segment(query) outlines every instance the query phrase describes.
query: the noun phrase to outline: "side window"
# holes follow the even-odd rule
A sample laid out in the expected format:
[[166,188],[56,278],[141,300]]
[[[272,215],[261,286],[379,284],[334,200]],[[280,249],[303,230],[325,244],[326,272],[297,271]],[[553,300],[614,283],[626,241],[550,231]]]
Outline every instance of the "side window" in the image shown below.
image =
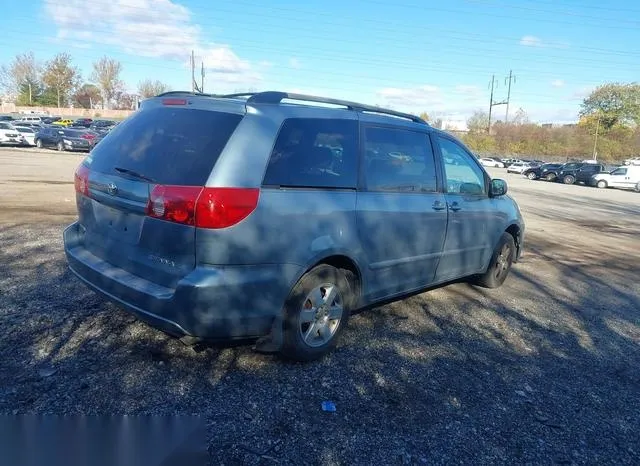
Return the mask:
[[367,191],[416,192],[433,192],[437,190],[435,161],[429,138],[426,133],[394,128],[369,127],[365,129],[364,143],[365,153],[363,170],[365,178],[366,187]]
[[473,194],[481,195],[486,193],[484,172],[478,166],[473,159],[471,155],[458,144],[452,140],[438,136],[438,140],[442,153],[446,177],[446,185],[449,193]]
[[314,119],[293,118],[285,121],[281,128],[270,159],[263,182],[264,185],[295,187],[339,188],[355,188],[357,180],[358,138],[358,124],[356,120]]
[[627,169],[625,168],[619,168],[615,170],[610,174],[615,175],[626,175],[627,171]]

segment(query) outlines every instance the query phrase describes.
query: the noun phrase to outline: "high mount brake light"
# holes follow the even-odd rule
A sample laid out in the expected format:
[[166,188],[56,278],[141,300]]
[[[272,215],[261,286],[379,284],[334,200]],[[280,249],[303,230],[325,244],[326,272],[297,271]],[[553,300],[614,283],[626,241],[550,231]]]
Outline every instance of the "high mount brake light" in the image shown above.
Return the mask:
[[165,105],[186,105],[188,100],[184,99],[170,98],[165,98],[167,99],[162,99],[162,104]]
[[201,228],[216,229],[225,228],[235,225],[250,215],[256,209],[259,196],[259,188],[227,188],[157,185],[152,189],[147,206],[147,215],[151,217]]

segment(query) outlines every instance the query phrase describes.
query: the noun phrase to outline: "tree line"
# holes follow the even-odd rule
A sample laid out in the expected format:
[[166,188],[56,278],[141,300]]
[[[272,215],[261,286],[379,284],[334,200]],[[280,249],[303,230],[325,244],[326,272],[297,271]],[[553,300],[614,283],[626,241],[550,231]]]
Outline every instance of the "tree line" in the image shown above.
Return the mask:
[[123,67],[120,62],[112,58],[104,56],[93,62],[91,72],[85,80],[80,69],[73,64],[71,55],[65,52],[58,54],[44,62],[39,62],[31,51],[17,55],[9,64],[0,65],[0,89],[19,106],[78,107],[88,109],[102,108],[111,109],[134,109],[137,98],[144,99],[167,91],[171,88],[161,81],[147,79],[138,83],[137,93],[128,92],[125,84],[121,77]]
[[472,150],[482,154],[532,156],[550,156],[569,159],[581,159],[590,158],[595,154],[598,159],[606,161],[618,161],[627,157],[640,155],[640,83],[607,83],[598,87],[587,96],[580,105],[578,123],[571,125],[543,125],[531,123],[521,108],[509,123],[499,121],[489,126],[488,114],[477,110],[467,121],[468,132],[461,137]]

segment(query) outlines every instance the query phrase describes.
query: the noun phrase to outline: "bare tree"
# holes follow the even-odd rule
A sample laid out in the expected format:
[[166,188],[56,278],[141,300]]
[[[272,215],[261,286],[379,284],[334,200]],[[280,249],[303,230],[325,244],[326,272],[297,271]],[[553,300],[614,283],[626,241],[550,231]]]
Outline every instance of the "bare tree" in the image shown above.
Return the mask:
[[161,94],[170,90],[170,86],[158,80],[153,81],[149,79],[142,81],[138,84],[138,93],[142,99],[147,98],[155,96]]
[[99,88],[93,84],[87,83],[78,88],[73,97],[75,103],[79,106],[83,108],[92,109],[96,105],[101,103],[102,101],[101,93]]
[[57,105],[59,108],[63,104],[67,104],[71,93],[79,86],[81,77],[79,69],[71,65],[71,56],[67,53],[60,53],[46,63],[42,78],[45,85],[51,89],[55,90],[57,99]]
[[8,93],[16,96],[25,90],[26,94],[26,102],[32,106],[34,99],[34,88],[39,86],[41,79],[41,68],[31,51],[26,53],[17,55],[9,65],[0,67],[0,86]]
[[120,78],[120,74],[122,70],[122,64],[115,59],[104,56],[97,61],[93,63],[93,72],[90,80],[96,83],[101,90],[104,104],[106,108],[110,108],[111,104],[117,96],[124,88],[124,84]]

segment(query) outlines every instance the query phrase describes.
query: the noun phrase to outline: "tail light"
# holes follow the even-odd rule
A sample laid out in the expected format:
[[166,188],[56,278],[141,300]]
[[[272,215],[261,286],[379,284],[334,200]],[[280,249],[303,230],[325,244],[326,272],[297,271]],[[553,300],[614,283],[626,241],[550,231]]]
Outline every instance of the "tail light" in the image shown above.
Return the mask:
[[81,164],[77,169],[74,175],[74,181],[75,191],[80,194],[87,196],[89,196],[89,175],[90,169],[83,164]]
[[184,186],[170,186],[156,185],[151,192],[147,207],[147,215],[151,217],[178,223],[195,226],[200,228],[217,229],[233,226],[249,216],[256,208],[259,196],[259,188],[219,188]]

